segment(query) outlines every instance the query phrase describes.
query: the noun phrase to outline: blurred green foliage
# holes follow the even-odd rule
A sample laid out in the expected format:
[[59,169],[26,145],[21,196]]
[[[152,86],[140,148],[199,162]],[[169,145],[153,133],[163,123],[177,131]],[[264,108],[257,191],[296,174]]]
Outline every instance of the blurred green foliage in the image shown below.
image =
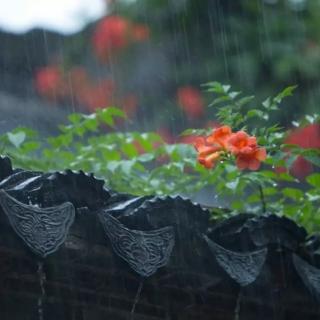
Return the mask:
[[[130,1],[120,0],[114,2],[113,11],[135,20],[145,22],[152,30],[151,42],[167,51],[166,57],[170,62],[172,72],[165,77],[173,97],[176,86],[187,84],[197,85],[214,78],[226,83],[231,83],[253,93],[260,99],[282,87],[286,87],[293,83],[300,87],[294,99],[284,103],[284,106],[291,106],[274,116],[282,125],[289,126],[293,119],[301,118],[304,114],[317,112],[319,108],[320,92],[320,2],[315,0],[200,0],[142,0]],[[210,115],[215,115],[213,110]],[[175,113],[175,118],[180,116]]]
[[[291,95],[295,87],[287,87],[277,95],[266,99],[261,102],[252,96],[245,96],[240,92],[231,90],[231,86],[215,82],[210,82],[204,86],[213,98],[210,108],[214,108],[220,122],[231,126],[233,130],[243,129],[258,138],[259,145],[267,147],[268,157],[261,171],[240,171],[232,161],[222,161],[210,170],[203,167],[196,161],[196,153],[192,145],[184,144],[166,144],[156,133],[118,132],[116,127],[125,116],[122,111],[114,107],[99,110],[89,115],[74,113],[69,116],[69,124],[59,126],[60,134],[45,139],[29,128],[18,128],[0,137],[0,152],[11,157],[15,166],[33,170],[49,171],[71,169],[92,172],[106,181],[107,186],[117,191],[138,195],[151,194],[176,194],[193,195],[198,191],[208,188],[212,189],[212,197],[217,196],[223,199],[227,199],[230,204],[228,215],[244,212],[262,213],[266,210],[280,215],[285,214],[302,223],[311,230],[320,230],[320,173],[313,173],[305,178],[307,183],[303,184],[290,173],[291,166],[298,156],[302,155],[316,166],[320,167],[320,149],[302,149],[295,145],[285,145],[286,131],[278,125],[268,125],[269,116],[280,111],[280,104],[284,98]],[[308,123],[320,123],[319,113],[305,118],[304,122],[295,124],[299,126]],[[201,128],[186,130],[183,134],[203,135],[209,132]],[[276,171],[279,166],[285,169],[281,174]],[[265,123],[257,127],[256,122]],[[222,217],[227,212],[223,211]]]

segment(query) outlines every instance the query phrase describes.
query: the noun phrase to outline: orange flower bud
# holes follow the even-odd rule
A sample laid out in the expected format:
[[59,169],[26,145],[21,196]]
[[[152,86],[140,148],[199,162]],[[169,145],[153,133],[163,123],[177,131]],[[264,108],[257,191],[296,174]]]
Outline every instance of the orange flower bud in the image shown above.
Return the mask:
[[212,134],[207,138],[207,142],[212,144],[216,144],[219,145],[225,149],[227,148],[228,141],[231,136],[232,132],[231,128],[228,126],[222,126],[218,128],[214,130],[213,130]]
[[207,156],[203,154],[199,154],[198,158],[198,162],[204,166],[205,167],[209,169],[213,168],[216,162],[219,158],[221,154],[222,153],[218,151],[208,154]]

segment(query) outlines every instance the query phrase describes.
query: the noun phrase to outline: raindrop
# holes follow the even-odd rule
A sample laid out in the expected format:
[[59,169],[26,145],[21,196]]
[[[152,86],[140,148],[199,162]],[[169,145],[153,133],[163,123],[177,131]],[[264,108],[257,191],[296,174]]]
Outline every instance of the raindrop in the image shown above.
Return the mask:
[[46,278],[45,274],[43,270],[43,261],[38,261],[37,264],[38,268],[37,271],[40,287],[40,295],[39,295],[37,304],[38,308],[38,312],[39,320],[43,320],[44,318],[43,305],[43,301],[45,297],[46,294],[45,289],[45,284]]
[[139,285],[134,301],[131,311],[131,320],[135,319],[134,318],[135,309],[138,302],[140,298],[143,286],[144,280],[144,278],[141,278],[139,284]]

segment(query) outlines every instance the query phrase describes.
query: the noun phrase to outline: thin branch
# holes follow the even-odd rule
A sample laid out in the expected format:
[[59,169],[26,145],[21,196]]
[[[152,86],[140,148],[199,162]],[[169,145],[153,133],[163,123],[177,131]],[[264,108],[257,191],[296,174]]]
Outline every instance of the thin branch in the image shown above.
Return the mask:
[[266,213],[266,204],[264,195],[262,185],[259,185],[260,198],[262,207],[262,213]]

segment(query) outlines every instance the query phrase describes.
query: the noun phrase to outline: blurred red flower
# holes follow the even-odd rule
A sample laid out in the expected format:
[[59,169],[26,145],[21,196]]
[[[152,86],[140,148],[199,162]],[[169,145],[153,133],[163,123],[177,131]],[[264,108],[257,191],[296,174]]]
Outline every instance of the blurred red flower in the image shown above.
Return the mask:
[[63,82],[62,77],[62,73],[59,67],[57,66],[48,66],[37,70],[35,74],[35,80],[34,84],[36,89],[39,94],[49,99],[55,99],[58,97],[57,96],[61,95],[62,83]]
[[204,103],[200,90],[191,86],[183,86],[185,87],[180,87],[177,91],[177,98],[179,106],[184,110],[189,117],[194,118],[198,118],[202,116],[204,112]]
[[292,165],[290,169],[291,173],[297,178],[301,180],[313,172],[313,166],[311,163],[301,156],[298,156],[297,158]]
[[102,91],[100,87],[92,86],[93,87],[88,87],[82,91],[83,92],[79,95],[78,96],[79,101],[80,99],[80,103],[84,104],[87,107],[88,111],[93,112],[98,108],[103,108],[107,106],[108,102],[106,94]]
[[72,68],[69,73],[69,80],[71,84],[72,90],[73,90],[75,95],[79,92],[81,92],[83,88],[87,87],[89,85],[90,81],[86,69],[81,66],[77,66]]
[[[311,124],[305,127],[293,130],[290,132],[285,142],[285,143],[290,144],[295,144],[303,148],[320,148],[320,124]],[[313,165],[307,160],[300,156],[296,160],[292,165],[290,169],[293,175],[300,179],[302,179],[313,171]]]
[[90,112],[94,112],[97,108],[105,108],[113,104],[114,83],[110,78],[105,80],[101,81],[97,84],[89,84],[83,87],[81,91],[76,92],[76,97],[78,102],[86,106]]
[[92,41],[94,51],[98,58],[103,62],[109,61],[110,56],[115,54],[127,46],[129,38],[130,22],[126,19],[120,16],[113,15],[105,18],[98,23],[95,30],[93,34]]
[[293,130],[289,133],[289,135],[286,140],[287,145],[288,144],[296,144],[303,148],[320,148],[320,125],[318,124],[311,124],[307,126],[306,127]]
[[142,42],[148,40],[150,36],[150,30],[148,26],[143,24],[134,24],[132,28],[132,37],[135,41]]
[[136,113],[138,105],[138,99],[136,95],[132,94],[128,94],[122,99],[122,103],[123,109],[129,118],[130,117],[131,117]]

